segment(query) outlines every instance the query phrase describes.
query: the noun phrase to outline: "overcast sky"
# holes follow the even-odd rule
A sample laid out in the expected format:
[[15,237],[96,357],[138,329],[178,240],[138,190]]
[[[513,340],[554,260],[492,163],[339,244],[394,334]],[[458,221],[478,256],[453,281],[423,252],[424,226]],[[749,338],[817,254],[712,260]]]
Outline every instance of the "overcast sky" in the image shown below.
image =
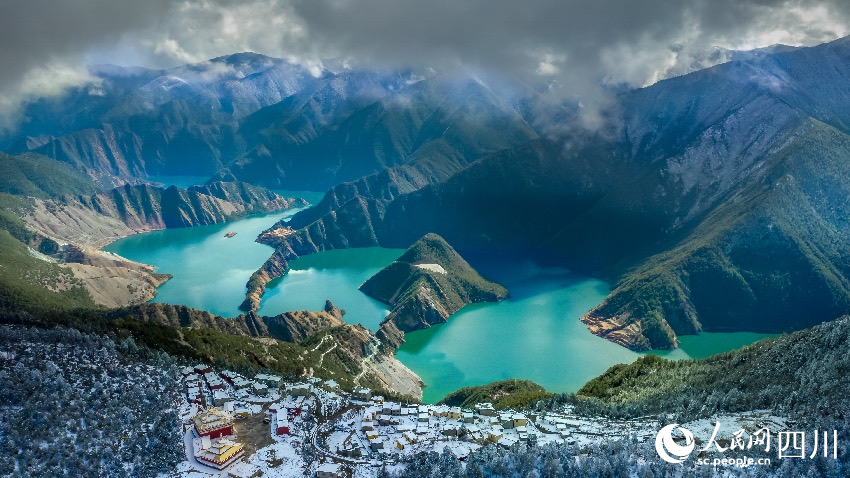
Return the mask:
[[712,47],[747,49],[775,44],[812,45],[847,35],[850,1],[779,0],[425,0],[7,0],[0,5],[0,111],[10,111],[24,98],[61,92],[63,88],[89,80],[85,66],[90,63],[167,67],[242,51],[253,51],[319,67],[323,58],[343,58],[353,65],[456,67],[471,67],[497,74],[551,78],[579,96],[591,93],[600,83],[641,86],[706,63]]

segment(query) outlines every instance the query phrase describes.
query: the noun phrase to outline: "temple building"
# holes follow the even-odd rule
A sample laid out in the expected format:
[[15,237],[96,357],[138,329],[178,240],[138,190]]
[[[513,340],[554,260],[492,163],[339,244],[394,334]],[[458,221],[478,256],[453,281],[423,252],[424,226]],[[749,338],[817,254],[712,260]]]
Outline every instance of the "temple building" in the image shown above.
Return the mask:
[[203,448],[197,452],[196,457],[200,463],[221,470],[229,466],[244,455],[244,448],[242,444],[233,441],[227,438],[218,438],[210,443],[207,448]]
[[215,408],[211,408],[197,414],[194,419],[194,428],[195,434],[199,437],[208,437],[212,439],[218,438],[224,436],[233,435],[233,416],[228,412]]

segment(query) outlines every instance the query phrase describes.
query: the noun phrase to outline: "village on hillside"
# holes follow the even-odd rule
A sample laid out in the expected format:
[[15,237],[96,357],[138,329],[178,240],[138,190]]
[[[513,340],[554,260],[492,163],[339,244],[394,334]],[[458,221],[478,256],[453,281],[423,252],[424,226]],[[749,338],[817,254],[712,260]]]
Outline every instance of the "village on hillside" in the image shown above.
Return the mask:
[[[183,398],[179,408],[183,426],[186,458],[174,476],[198,478],[207,476],[250,477],[375,477],[381,468],[394,469],[404,455],[426,451],[450,450],[461,462],[473,451],[485,446],[509,448],[516,446],[539,446],[549,443],[588,445],[632,436],[643,442],[654,439],[659,425],[656,419],[615,420],[581,417],[566,409],[560,413],[538,413],[497,410],[489,403],[481,403],[470,409],[457,407],[391,402],[363,387],[355,388],[351,393],[340,390],[336,381],[313,378],[290,384],[273,375],[259,373],[251,379],[226,370],[217,371],[205,364],[182,369]],[[773,417],[758,417],[767,421]]]

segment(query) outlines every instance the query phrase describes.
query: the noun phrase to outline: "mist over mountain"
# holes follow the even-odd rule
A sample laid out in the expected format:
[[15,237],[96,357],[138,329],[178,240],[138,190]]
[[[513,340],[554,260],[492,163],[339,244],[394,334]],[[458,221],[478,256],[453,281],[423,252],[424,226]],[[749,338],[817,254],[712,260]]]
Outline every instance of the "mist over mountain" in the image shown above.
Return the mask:
[[481,159],[448,178],[418,189],[381,196],[367,193],[400,181],[389,173],[332,189],[318,208],[297,215],[290,224],[302,228],[279,244],[278,251],[261,271],[303,254],[334,248],[375,246],[406,247],[427,231],[438,233],[462,252],[532,255],[612,279],[616,286],[607,300],[584,318],[595,333],[632,348],[668,348],[676,345],[676,335],[705,330],[750,330],[778,332],[807,326],[845,314],[850,309],[846,240],[847,176],[850,87],[850,44],[846,38],[816,47],[756,55],[621,94],[609,115],[609,127],[593,131],[572,128]]
[[[11,153],[35,152],[64,162],[105,185],[114,186],[128,180],[165,175],[212,175],[214,180],[243,180],[271,187],[324,189],[399,165],[438,162],[443,177],[482,156],[523,143],[536,137],[535,116],[540,114],[533,104],[513,104],[473,77],[441,76],[433,72],[360,70],[341,67],[313,71],[285,61],[251,53],[241,53],[167,70],[98,66],[91,69],[98,82],[68,91],[64,96],[35,100],[24,107],[24,122],[0,138],[0,148]],[[555,109],[570,112],[567,106],[555,105]]]

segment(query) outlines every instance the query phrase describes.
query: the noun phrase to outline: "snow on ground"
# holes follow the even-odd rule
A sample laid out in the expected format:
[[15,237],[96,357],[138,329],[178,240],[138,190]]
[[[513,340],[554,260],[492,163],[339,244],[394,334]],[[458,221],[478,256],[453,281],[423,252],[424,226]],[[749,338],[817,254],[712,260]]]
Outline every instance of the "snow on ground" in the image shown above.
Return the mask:
[[262,396],[258,395],[249,395],[246,400],[251,403],[260,404],[264,404],[271,403],[280,399],[280,395],[276,392]]
[[197,471],[193,465],[186,460],[178,465],[175,473],[170,476],[178,476],[182,478],[208,478],[212,476],[217,476],[213,474]]
[[263,472],[262,476],[272,478],[294,478],[298,477],[309,476],[304,474],[305,462],[289,441],[282,441],[263,448],[249,458],[248,463],[255,466]]
[[[313,476],[320,463],[331,461],[341,463],[358,478],[373,478],[384,464],[390,469],[399,469],[399,460],[408,455],[425,451],[442,451],[447,448],[460,459],[485,446],[511,447],[523,443],[535,444],[560,443],[582,446],[634,437],[643,442],[652,441],[663,425],[656,416],[627,420],[581,416],[568,406],[556,413],[518,413],[479,406],[478,411],[442,406],[392,403],[379,398],[368,401],[354,400],[348,393],[337,390],[334,385],[312,378],[306,383],[286,384],[279,390],[275,388],[265,395],[242,394],[245,404],[237,404],[254,415],[263,413],[273,402],[277,408],[299,406],[304,412],[289,414],[290,435],[277,436],[273,424],[269,432],[275,443],[261,448],[251,456],[246,456],[240,465],[230,467],[224,474],[198,463],[191,454],[191,430],[186,435],[187,459],[173,476],[198,478],[225,475],[228,471],[238,476],[251,476],[256,473],[273,478]],[[774,433],[787,429],[788,421],[765,412],[750,412],[688,422],[681,425],[691,431],[697,439],[707,443],[715,428],[715,423],[720,423],[718,438],[728,439],[741,428],[751,433],[765,427]],[[186,424],[200,408],[184,399],[180,406],[180,414]],[[229,385],[224,388],[230,398],[242,393]],[[204,387],[198,379],[186,380]],[[211,394],[212,390],[204,389],[203,394]]]
[[440,264],[432,263],[426,263],[422,264],[415,264],[415,267],[442,274],[447,274],[447,272]]

